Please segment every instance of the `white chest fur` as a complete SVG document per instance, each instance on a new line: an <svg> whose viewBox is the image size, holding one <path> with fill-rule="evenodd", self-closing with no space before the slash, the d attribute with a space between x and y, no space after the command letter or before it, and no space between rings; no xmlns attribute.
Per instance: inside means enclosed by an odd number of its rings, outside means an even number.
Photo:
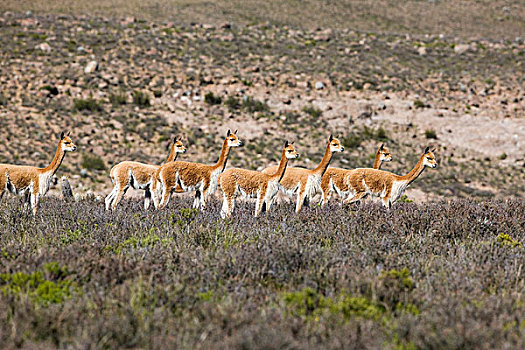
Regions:
<svg viewBox="0 0 525 350"><path fill-rule="evenodd" d="M44 196L48 191L52 180L53 175L52 172L47 172L39 175L39 187L38 191L40 196Z"/></svg>
<svg viewBox="0 0 525 350"><path fill-rule="evenodd" d="M392 190L390 198L390 202L394 202L399 199L408 186L408 182L406 181L394 181L393 185L392 186Z"/></svg>

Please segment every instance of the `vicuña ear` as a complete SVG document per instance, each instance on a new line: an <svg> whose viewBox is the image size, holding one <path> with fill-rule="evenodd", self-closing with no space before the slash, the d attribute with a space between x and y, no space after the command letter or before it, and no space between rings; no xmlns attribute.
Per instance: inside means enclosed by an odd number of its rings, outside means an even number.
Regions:
<svg viewBox="0 0 525 350"><path fill-rule="evenodd" d="M330 143L333 139L332 133L329 138Z"/></svg>
<svg viewBox="0 0 525 350"><path fill-rule="evenodd" d="M227 138L230 134L231 134L231 132L229 128L226 135Z"/></svg>
<svg viewBox="0 0 525 350"><path fill-rule="evenodd" d="M72 131L68 131L67 134L68 138L70 136L71 132Z"/></svg>
<svg viewBox="0 0 525 350"><path fill-rule="evenodd" d="M62 131L60 135L60 139L61 141L64 137L64 132Z"/></svg>
<svg viewBox="0 0 525 350"><path fill-rule="evenodd" d="M288 147L289 144L287 140L286 139L284 146L285 148Z"/></svg>
<svg viewBox="0 0 525 350"><path fill-rule="evenodd" d="M431 151L431 152L435 152L435 148L434 147Z"/></svg>
<svg viewBox="0 0 525 350"><path fill-rule="evenodd" d="M428 153L428 152L430 148L430 147L427 146L424 152L424 154Z"/></svg>
<svg viewBox="0 0 525 350"><path fill-rule="evenodd" d="M381 144L380 149L381 150L385 149L384 148L384 144L385 143Z"/></svg>
<svg viewBox="0 0 525 350"><path fill-rule="evenodd" d="M234 134L237 134L237 130L238 132L237 128L234 132Z"/></svg>

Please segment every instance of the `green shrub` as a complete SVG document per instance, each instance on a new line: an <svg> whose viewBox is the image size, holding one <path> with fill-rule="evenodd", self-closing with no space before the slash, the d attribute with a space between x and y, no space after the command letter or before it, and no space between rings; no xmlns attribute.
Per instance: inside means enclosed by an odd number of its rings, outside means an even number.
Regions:
<svg viewBox="0 0 525 350"><path fill-rule="evenodd" d="M150 105L150 99L148 94L139 90L134 90L132 96L133 94L133 103L138 106L143 107L149 107Z"/></svg>
<svg viewBox="0 0 525 350"><path fill-rule="evenodd" d="M502 247L508 247L513 248L521 246L522 244L518 241L514 239L509 235L504 233L500 233L497 237L496 240L497 244Z"/></svg>
<svg viewBox="0 0 525 350"><path fill-rule="evenodd" d="M243 110L244 110L251 113L256 112L260 112L269 111L269 106L265 103L257 100L251 97L245 97L243 100L242 106Z"/></svg>
<svg viewBox="0 0 525 350"><path fill-rule="evenodd" d="M428 139L437 139L437 134L435 130L431 129L427 129L426 131L425 129L425 137Z"/></svg>
<svg viewBox="0 0 525 350"><path fill-rule="evenodd" d="M74 102L74 110L76 111L80 111L99 112L103 110L103 109L102 105L96 100L90 97L91 98L85 99L75 99Z"/></svg>
<svg viewBox="0 0 525 350"><path fill-rule="evenodd" d="M414 101L414 107L417 109L421 108L425 108L426 106L424 102L418 99Z"/></svg>
<svg viewBox="0 0 525 350"><path fill-rule="evenodd" d="M312 117L317 119L317 118L321 117L323 111L312 106L307 106L303 108L302 111L312 116Z"/></svg>
<svg viewBox="0 0 525 350"><path fill-rule="evenodd" d="M205 94L205 102L210 105L219 105L222 103L222 99L220 96L216 96L212 93L214 92L209 92Z"/></svg>
<svg viewBox="0 0 525 350"><path fill-rule="evenodd" d="M225 103L228 107L230 111L238 109L241 106L238 99L233 96L229 96Z"/></svg>
<svg viewBox="0 0 525 350"><path fill-rule="evenodd" d="M343 291L339 296L333 298L325 297L312 289L307 287L299 291L286 293L284 295L284 301L287 309L292 315L297 316L317 319L325 314L341 317L345 320L353 318L378 319L387 311L384 307L362 296L354 296Z"/></svg>
<svg viewBox="0 0 525 350"><path fill-rule="evenodd" d="M33 303L45 306L52 304L57 304L62 302L71 297L72 290L76 285L70 280L65 279L69 274L67 267L61 267L55 262L44 265L44 271L37 271L29 274L21 272L6 274L0 274L0 285L2 285L1 291L3 295L13 295L21 298L28 297Z"/></svg>
<svg viewBox="0 0 525 350"><path fill-rule="evenodd" d="M104 161L100 157L95 155L83 154L83 157L81 165L84 168L90 170L105 170L106 168Z"/></svg>
<svg viewBox="0 0 525 350"><path fill-rule="evenodd" d="M125 105L127 102L127 98L125 93L123 92L118 92L110 94L109 99L113 106Z"/></svg>

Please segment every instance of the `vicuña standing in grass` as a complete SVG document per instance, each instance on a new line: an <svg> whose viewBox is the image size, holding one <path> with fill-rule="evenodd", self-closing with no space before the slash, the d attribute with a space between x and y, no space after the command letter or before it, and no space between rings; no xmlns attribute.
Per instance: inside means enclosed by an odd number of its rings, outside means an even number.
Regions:
<svg viewBox="0 0 525 350"><path fill-rule="evenodd" d="M61 164L66 152L75 151L77 147L73 143L69 136L62 132L54 158L48 166L44 168L40 168L31 166L25 166L4 164L0 164L0 200L7 190L16 195L24 195L24 204L30 200L31 207L35 216L38 209L40 197L45 195L48 191L53 177Z"/></svg>
<svg viewBox="0 0 525 350"><path fill-rule="evenodd" d="M231 216L235 205L235 199L240 194L244 196L257 197L254 214L256 218L260 213L265 203L268 209L279 189L279 183L284 176L288 160L297 158L300 155L295 151L294 146L286 141L283 148L280 163L274 174L266 174L261 172L237 168L227 169L219 178L219 182L223 195L223 204L221 212L221 217L225 218Z"/></svg>
<svg viewBox="0 0 525 350"><path fill-rule="evenodd" d="M315 194L319 190L323 174L324 174L335 152L342 152L344 148L338 139L333 138L331 134L326 148L325 153L320 163L316 168L312 170L300 168L288 168L280 183L281 189L287 194L292 196L297 194L296 213L300 211L305 200L306 199L310 200ZM278 167L276 165L263 170L263 173L268 174L275 173Z"/></svg>
<svg viewBox="0 0 525 350"><path fill-rule="evenodd" d="M337 192L338 195L345 199L350 194L348 185L345 180L347 174L353 170L329 167L323 176L321 184L321 206L326 205L333 191ZM377 150L373 165L373 169L380 169L383 163L386 162L392 161L392 156L387 147L382 144L378 150Z"/></svg>
<svg viewBox="0 0 525 350"><path fill-rule="evenodd" d="M232 134L229 129L225 137L219 158L215 165L208 165L197 163L177 161L166 164L159 168L156 175L157 179L156 186L160 187L161 195L161 199L160 208L164 208L168 203L171 192L180 187L184 192L196 191L193 208L200 208L204 210L206 206L206 200L208 196L216 191L219 176L225 169L231 147L237 147L242 146L243 142L238 139L236 135L237 131ZM154 196L154 201L157 197L158 196ZM159 189L153 190L158 191Z"/></svg>
<svg viewBox="0 0 525 350"><path fill-rule="evenodd" d="M426 167L437 168L437 163L433 151L429 151L429 147L427 147L414 168L407 174L403 176L398 175L385 171L367 168L360 168L349 171L346 175L344 181L347 186L348 191L350 195L344 202L345 204L352 203L361 199L370 194L374 196L380 197L385 207L390 208L393 203L399 199L409 185L423 172Z"/></svg>
<svg viewBox="0 0 525 350"><path fill-rule="evenodd" d="M112 168L110 172L110 177L114 185L113 189L108 195L105 200L106 210L112 209L114 210L129 188L140 189L145 191L144 208L148 209L151 201L153 184L156 179L155 175L160 166L155 165L151 165L133 161L123 161ZM179 153L185 153L186 149L180 140L174 139L166 163L168 163L176 160ZM155 208L158 201L154 201Z"/></svg>

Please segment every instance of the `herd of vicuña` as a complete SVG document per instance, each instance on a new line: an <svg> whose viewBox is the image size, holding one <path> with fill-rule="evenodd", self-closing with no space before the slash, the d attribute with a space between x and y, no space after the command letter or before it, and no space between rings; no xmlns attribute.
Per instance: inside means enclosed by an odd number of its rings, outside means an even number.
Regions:
<svg viewBox="0 0 525 350"><path fill-rule="evenodd" d="M243 146L243 142L236 136L237 132L227 131L217 163L212 165L177 160L178 154L187 152L181 140L174 139L167 161L160 166L131 161L123 161L112 168L109 175L114 186L105 199L106 210L115 210L119 202L130 187L145 191L144 208L148 209L152 200L155 208L164 209L168 203L172 193L195 192L193 208L205 211L207 198L220 188L223 198L221 215L224 219L232 215L238 195L256 198L254 217L264 211L269 210L278 191L296 197L295 212L299 212L304 204L309 202L319 192L321 196L321 207L325 206L333 192L337 193L345 204L356 202L368 196L379 197L385 207L389 208L401 197L405 190L423 171L427 167L436 168L437 164L433 151L427 147L412 170L405 175L397 175L380 169L383 162L393 161L387 146L381 145L377 151L372 168L343 169L328 167L335 152L343 152L344 148L338 138L329 137L323 158L314 170L287 166L289 160L300 156L292 143L284 142L279 165L269 167L261 171L233 168L225 170L231 148ZM75 151L77 147L72 141L68 134L62 133L53 159L47 167L43 168L16 165L0 164L0 200L6 191L24 196L24 206L30 205L35 216L37 212L40 198L48 192L52 179L61 164L66 152Z"/></svg>

